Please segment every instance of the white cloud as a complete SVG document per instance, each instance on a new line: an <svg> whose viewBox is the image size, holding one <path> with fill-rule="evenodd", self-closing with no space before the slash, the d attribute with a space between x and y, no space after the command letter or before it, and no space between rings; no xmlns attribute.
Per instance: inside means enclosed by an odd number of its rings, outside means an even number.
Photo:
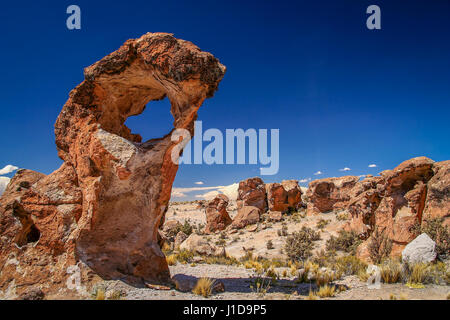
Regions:
<svg viewBox="0 0 450 320"><path fill-rule="evenodd" d="M305 183L312 180L310 179L312 178L307 178L299 180L299 183Z"/></svg>
<svg viewBox="0 0 450 320"><path fill-rule="evenodd" d="M350 171L351 169L347 167L340 169L338 170L340 171Z"/></svg>
<svg viewBox="0 0 450 320"><path fill-rule="evenodd" d="M217 191L210 191L208 192L207 192L203 194L196 195L195 197L198 198L206 200L211 200L220 193Z"/></svg>
<svg viewBox="0 0 450 320"><path fill-rule="evenodd" d="M239 184L236 183L226 186L198 187L184 188L172 188L172 197L187 197L186 193L194 192L199 191L209 191L202 194L195 195L196 198L204 198L204 199L212 197L213 198L216 194L222 193L232 200L236 200L238 192L237 193Z"/></svg>
<svg viewBox="0 0 450 320"><path fill-rule="evenodd" d="M323 173L320 171L316 171L318 172L314 173L314 175L320 175Z"/></svg>
<svg viewBox="0 0 450 320"><path fill-rule="evenodd" d="M201 181L199 181L194 183L197 185L201 185L205 184Z"/></svg>
<svg viewBox="0 0 450 320"><path fill-rule="evenodd" d="M238 190L239 184L237 183L232 184L227 186L221 187L218 190L224 194L230 199L232 200L236 200L238 195Z"/></svg>
<svg viewBox="0 0 450 320"><path fill-rule="evenodd" d="M374 168L378 166L375 164L369 164L368 167L370 168Z"/></svg>
<svg viewBox="0 0 450 320"><path fill-rule="evenodd" d="M366 175L359 175L358 177L362 178L366 177Z"/></svg>
<svg viewBox="0 0 450 320"><path fill-rule="evenodd" d="M0 196L2 195L10 181L10 178L6 177L0 177Z"/></svg>
<svg viewBox="0 0 450 320"><path fill-rule="evenodd" d="M176 190L172 190L172 197L177 197L179 198L186 197L186 194L182 192Z"/></svg>
<svg viewBox="0 0 450 320"><path fill-rule="evenodd" d="M18 166L8 165L7 165L2 169L0 169L0 175L5 175L15 171L20 168L16 167Z"/></svg>

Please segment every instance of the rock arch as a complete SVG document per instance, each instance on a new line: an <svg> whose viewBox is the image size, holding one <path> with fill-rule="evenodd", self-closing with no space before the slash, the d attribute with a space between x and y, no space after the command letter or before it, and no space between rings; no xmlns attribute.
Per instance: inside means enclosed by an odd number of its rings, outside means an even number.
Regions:
<svg viewBox="0 0 450 320"><path fill-rule="evenodd" d="M213 55L202 51L190 42L174 38L170 33L148 33L138 39L126 41L120 48L84 70L85 80L72 91L55 124L56 143L59 157L64 160L62 167L50 175L38 180L27 170L21 172L0 200L0 204L4 204L4 215L12 214L9 203L20 194L20 199L16 205L29 214L42 235L35 247L17 252L17 256L30 255L34 249L50 255L48 261L55 262L55 251L52 246L58 245L58 254L65 254L64 266L81 260L103 278L120 279L132 282L165 282L169 276L167 264L158 244L158 228L163 221L166 212L177 167L171 160L171 152L176 143L171 141L170 133L163 137L143 142L139 134L133 134L124 124L127 118L141 113L147 103L167 97L171 104L171 112L174 118L173 127L187 129L193 134L193 123L197 116L198 109L206 98L212 97L225 73L225 68ZM26 190L17 191L13 186L29 176L31 187ZM59 225L46 221L44 227L41 217L54 214ZM4 250L0 249L0 266L6 263ZM11 219L5 229L13 228ZM0 276L0 289L3 282ZM55 187L48 191L50 185Z"/></svg>

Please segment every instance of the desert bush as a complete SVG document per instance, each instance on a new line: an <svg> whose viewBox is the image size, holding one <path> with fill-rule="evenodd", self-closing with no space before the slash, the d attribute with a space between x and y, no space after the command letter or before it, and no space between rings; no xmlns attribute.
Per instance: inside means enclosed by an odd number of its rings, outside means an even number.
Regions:
<svg viewBox="0 0 450 320"><path fill-rule="evenodd" d="M224 239L217 239L219 240L215 241L215 245L220 246L225 246L226 244L226 240Z"/></svg>
<svg viewBox="0 0 450 320"><path fill-rule="evenodd" d="M210 264L229 265L240 265L241 263L239 260L233 257L226 255L225 257L223 256L208 256L203 259L206 264Z"/></svg>
<svg viewBox="0 0 450 320"><path fill-rule="evenodd" d="M215 281L209 278L200 278L197 282L193 290L191 291L195 294L200 295L206 298L209 297L212 293L212 289Z"/></svg>
<svg viewBox="0 0 450 320"><path fill-rule="evenodd" d="M289 258L294 261L304 261L312 255L312 250L314 246L313 241L316 241L320 239L320 234L316 232L310 228L303 226L301 230L292 234L293 235L288 236L285 242L284 249Z"/></svg>
<svg viewBox="0 0 450 320"><path fill-rule="evenodd" d="M308 295L306 299L307 300L317 300L318 297L313 290L310 290Z"/></svg>
<svg viewBox="0 0 450 320"><path fill-rule="evenodd" d="M425 283L429 280L430 276L428 270L427 264L423 263L416 263L411 266L407 266L408 272L407 273L408 279L407 277L408 283L409 284L418 284L420 285Z"/></svg>
<svg viewBox="0 0 450 320"><path fill-rule="evenodd" d="M267 277L271 278L273 282L277 280L278 278L279 280L279 276L273 267L269 267L271 268L267 269L266 273L266 277Z"/></svg>
<svg viewBox="0 0 450 320"><path fill-rule="evenodd" d="M188 237L193 231L193 227L190 223L189 219L188 219L186 220L185 220L184 224L180 224L176 226L178 227L172 229L167 232L167 237L172 239L181 231L185 233Z"/></svg>
<svg viewBox="0 0 450 320"><path fill-rule="evenodd" d="M327 284L325 285L320 287L316 294L320 297L322 298L327 297L334 297L336 293L336 287L332 285L327 285Z"/></svg>
<svg viewBox="0 0 450 320"><path fill-rule="evenodd" d="M338 273L348 275L358 275L362 272L364 272L367 268L367 264L361 260L354 256L342 256L344 257L340 257L336 260L336 264L335 267Z"/></svg>
<svg viewBox="0 0 450 320"><path fill-rule="evenodd" d="M282 228L277 231L277 235L280 236L287 236L288 234L288 229L286 225L283 225Z"/></svg>
<svg viewBox="0 0 450 320"><path fill-rule="evenodd" d="M450 251L450 235L449 228L443 224L443 218L432 218L434 219L427 220L422 224L421 231L422 233L426 233L436 244L436 250L439 256L447 256Z"/></svg>
<svg viewBox="0 0 450 320"><path fill-rule="evenodd" d="M322 229L330 223L330 221L325 219L322 219L322 218L317 222L316 226L318 229Z"/></svg>
<svg viewBox="0 0 450 320"><path fill-rule="evenodd" d="M336 214L336 219L339 221L344 221L349 219L349 217L348 213L344 212Z"/></svg>
<svg viewBox="0 0 450 320"><path fill-rule="evenodd" d="M396 283L401 281L402 279L402 267L400 262L395 260L390 259L386 261L380 266L380 272L382 281L385 283Z"/></svg>
<svg viewBox="0 0 450 320"><path fill-rule="evenodd" d="M379 264L381 263L383 259L387 258L390 254L392 249L392 241L387 236L383 234L376 228L372 234L371 238L368 245L368 249L370 258L374 263Z"/></svg>
<svg viewBox="0 0 450 320"><path fill-rule="evenodd" d="M328 251L343 251L347 253L355 254L356 248L360 245L361 241L355 231L350 231L340 230L337 237L332 236L328 239L326 243L326 247Z"/></svg>
<svg viewBox="0 0 450 320"><path fill-rule="evenodd" d="M274 246L272 240L268 240L266 244L267 249L270 250L274 248Z"/></svg>
<svg viewBox="0 0 450 320"><path fill-rule="evenodd" d="M262 297L263 296L269 291L271 284L271 279L267 279L263 277L258 273L252 279L252 284L250 285L250 289L255 293Z"/></svg>
<svg viewBox="0 0 450 320"><path fill-rule="evenodd" d="M184 264L191 263L194 256L194 253L190 251L186 250L182 250L174 255L176 255L176 260Z"/></svg>
<svg viewBox="0 0 450 320"><path fill-rule="evenodd" d="M316 285L319 287L326 285L330 283L339 278L336 273L328 270L326 271L322 271L318 270L314 276Z"/></svg>
<svg viewBox="0 0 450 320"><path fill-rule="evenodd" d="M105 300L106 298L106 291L104 287L102 286L95 286L91 294L92 298L95 300Z"/></svg>

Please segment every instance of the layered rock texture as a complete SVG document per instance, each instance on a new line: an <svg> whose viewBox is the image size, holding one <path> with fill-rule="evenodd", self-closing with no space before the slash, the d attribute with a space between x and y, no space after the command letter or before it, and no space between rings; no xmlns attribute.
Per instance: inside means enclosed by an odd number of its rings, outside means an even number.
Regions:
<svg viewBox="0 0 450 320"><path fill-rule="evenodd" d="M188 129L193 136L193 122L196 118L198 109L206 98L212 97L225 73L225 67L212 55L202 51L193 44L164 33L148 33L140 38L127 41L116 51L84 70L85 80L72 91L55 124L55 132L58 155L64 162L60 169L47 176L27 170L20 171L12 180L0 201L0 291L17 290L17 294L31 286L38 286L46 293L64 286L68 267L78 264L106 279L120 279L134 283L163 282L169 279L168 267L159 245L158 228L163 222L178 165L171 160L172 151L179 141L171 141L170 127L166 136L143 142L140 135L132 133L124 124L127 118L142 113L147 103L167 97L170 101L175 128Z"/></svg>

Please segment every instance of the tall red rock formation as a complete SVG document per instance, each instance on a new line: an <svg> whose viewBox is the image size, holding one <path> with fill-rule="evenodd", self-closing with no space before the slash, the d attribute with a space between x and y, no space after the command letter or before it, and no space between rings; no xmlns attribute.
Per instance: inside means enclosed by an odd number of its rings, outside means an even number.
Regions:
<svg viewBox="0 0 450 320"><path fill-rule="evenodd" d="M219 194L212 200L208 202L206 209L206 220L207 222L205 228L205 232L209 234L209 233L213 233L217 231L224 230L227 226L231 224L232 220L229 215L227 211L227 207L229 203L229 200L227 196L223 194Z"/></svg>
<svg viewBox="0 0 450 320"><path fill-rule="evenodd" d="M48 293L55 287L63 287L67 268L78 262L88 266L97 274L106 279L123 279L134 283L163 282L169 279L168 267L158 244L158 228L163 222L178 165L171 161L172 150L178 141L172 142L170 132L164 137L143 142L140 135L132 133L124 124L128 117L142 113L147 103L167 97L170 101L175 128L188 129L193 136L193 123L204 100L213 96L226 69L213 55L202 51L191 43L164 33L148 33L140 38L127 41L117 50L84 70L85 80L72 91L55 124L55 131L58 154L65 163L48 177L25 170L17 174L0 200L0 227L1 235L0 262L0 290L4 291L13 286L19 291L36 284Z"/></svg>
<svg viewBox="0 0 450 320"><path fill-rule="evenodd" d="M291 209L297 210L302 204L302 200L301 198L302 192L296 180L285 180L280 183L270 183L266 184L267 201L269 210L274 211L278 211L283 212L287 211Z"/></svg>
<svg viewBox="0 0 450 320"><path fill-rule="evenodd" d="M266 194L265 185L262 179L258 177L250 178L239 182L237 202L238 209L247 206L253 206L258 208L262 212L266 211L267 207L267 198Z"/></svg>

